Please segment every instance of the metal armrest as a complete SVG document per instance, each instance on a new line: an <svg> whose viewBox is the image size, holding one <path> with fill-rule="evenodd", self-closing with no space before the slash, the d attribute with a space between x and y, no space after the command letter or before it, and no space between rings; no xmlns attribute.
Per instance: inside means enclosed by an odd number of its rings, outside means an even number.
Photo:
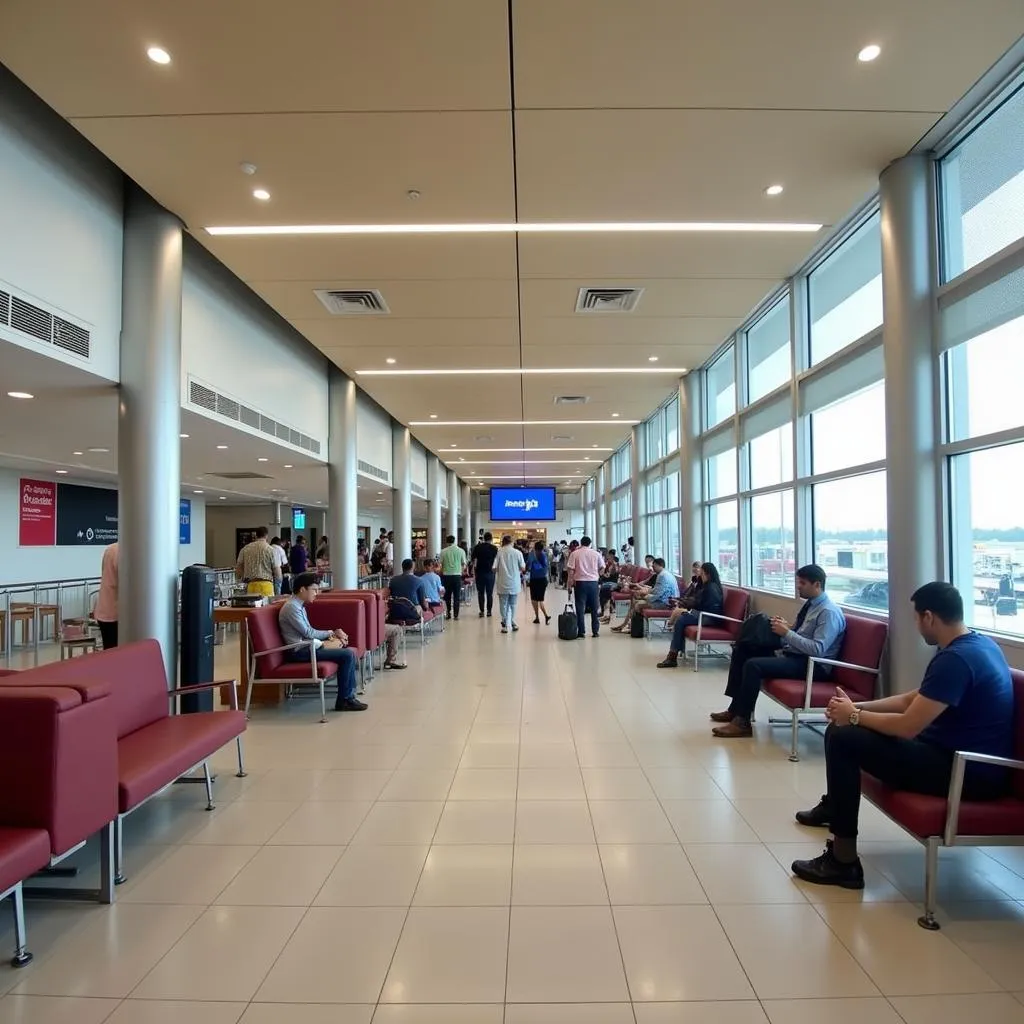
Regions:
<svg viewBox="0 0 1024 1024"><path fill-rule="evenodd" d="M947 812L942 843L948 846L952 846L958 833L957 829L966 767L968 761L1024 771L1024 760L1020 760L972 752L955 751L947 800Z"/></svg>
<svg viewBox="0 0 1024 1024"><path fill-rule="evenodd" d="M231 710L239 710L238 697L238 679L229 679L206 683L185 685L168 691L170 696L177 696L219 688L225 686L231 686Z"/></svg>
<svg viewBox="0 0 1024 1024"><path fill-rule="evenodd" d="M715 613L704 611L699 611L698 616L699 620L703 620L705 616L709 617L737 623L742 623L744 620L726 616L720 613Z"/></svg>
<svg viewBox="0 0 1024 1024"><path fill-rule="evenodd" d="M259 651L253 651L251 655L255 658L267 655L271 653L277 653L300 648L314 643L314 640L304 640L296 643Z"/></svg>
<svg viewBox="0 0 1024 1024"><path fill-rule="evenodd" d="M814 666L818 664L844 668L877 675L881 671L877 668L872 668L834 659L812 656L808 656L805 686L804 710L816 710L811 707L811 699L814 676Z"/></svg>

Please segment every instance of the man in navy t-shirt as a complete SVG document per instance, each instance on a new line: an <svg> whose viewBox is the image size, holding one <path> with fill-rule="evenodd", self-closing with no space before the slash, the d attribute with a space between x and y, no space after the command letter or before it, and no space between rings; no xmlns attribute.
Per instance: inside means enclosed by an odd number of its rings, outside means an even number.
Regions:
<svg viewBox="0 0 1024 1024"><path fill-rule="evenodd" d="M996 643L964 626L963 600L950 583L934 582L921 587L912 597L918 630L927 644L938 648L918 690L856 705L838 688L825 713L830 721L825 737L827 792L815 808L797 813L796 819L801 825L829 827L833 837L822 856L792 863L793 874L806 881L855 889L864 888L864 878L856 843L862 769L895 789L937 796L947 795L956 750L1009 758L1013 751L1014 697L1009 667ZM1005 794L1009 781L1004 767L968 762L962 795L968 800L993 799Z"/></svg>
<svg viewBox="0 0 1024 1024"><path fill-rule="evenodd" d="M414 564L411 558L402 561L402 574L391 579L389 583L390 597L388 615L390 621L418 622L421 616L421 608L424 612L429 609L426 593L422 579L413 573Z"/></svg>

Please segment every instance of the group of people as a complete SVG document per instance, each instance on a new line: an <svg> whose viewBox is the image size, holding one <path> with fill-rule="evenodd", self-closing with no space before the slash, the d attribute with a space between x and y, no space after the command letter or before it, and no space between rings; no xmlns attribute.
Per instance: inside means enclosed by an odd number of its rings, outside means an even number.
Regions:
<svg viewBox="0 0 1024 1024"><path fill-rule="evenodd" d="M237 557L235 568L236 578L245 583L247 593L270 597L291 591L291 579L318 567L326 566L329 561L329 539L325 536L320 539L313 557L303 535L297 536L294 542L275 536L269 539L269 529L263 525L255 530L254 539L242 547Z"/></svg>
<svg viewBox="0 0 1024 1024"><path fill-rule="evenodd" d="M476 585L480 618L491 617L493 612L494 593L498 595L501 633L518 632L519 626L516 620L518 601L523 588L524 578L528 580L530 599L534 614L533 623L538 625L542 614L546 623L550 622L551 617L546 608L545 599L551 563L551 558L543 542L537 541L531 549L525 540L514 541L510 535L503 535L500 546L494 544L492 533L485 532L470 554L470 568Z"/></svg>

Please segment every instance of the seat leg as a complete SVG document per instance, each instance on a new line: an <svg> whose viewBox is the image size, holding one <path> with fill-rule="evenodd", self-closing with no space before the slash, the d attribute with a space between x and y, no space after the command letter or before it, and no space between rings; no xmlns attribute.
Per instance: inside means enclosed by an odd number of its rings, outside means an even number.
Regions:
<svg viewBox="0 0 1024 1024"><path fill-rule="evenodd" d="M215 809L215 805L213 801L213 781L208 760L204 760L203 764L204 780L208 803L206 810L211 811Z"/></svg>
<svg viewBox="0 0 1024 1024"><path fill-rule="evenodd" d="M940 929L940 925L935 917L935 913L937 893L938 853L940 844L940 836L931 836L926 841L925 890L925 912L923 916L919 917L917 923L926 930L936 931Z"/></svg>
<svg viewBox="0 0 1024 1024"><path fill-rule="evenodd" d="M33 955L26 949L26 930L24 914L24 903L22 885L19 881L10 894L13 908L15 941L14 954L10 962L12 967L19 968L26 966L32 961Z"/></svg>
<svg viewBox="0 0 1024 1024"><path fill-rule="evenodd" d="M123 853L123 817L118 815L113 824L114 862L114 881L115 885L122 885L126 879L123 871L124 858Z"/></svg>
<svg viewBox="0 0 1024 1024"><path fill-rule="evenodd" d="M327 718L325 696L325 685L322 677L318 679L321 708L321 723L327 722Z"/></svg>
<svg viewBox="0 0 1024 1024"><path fill-rule="evenodd" d="M792 714L791 733L791 750L789 756L789 762L799 762L798 748L799 726L800 724L798 712L794 710Z"/></svg>
<svg viewBox="0 0 1024 1024"><path fill-rule="evenodd" d="M115 872L115 823L120 823L120 816L114 822L105 823L100 832L100 885L98 893L98 902L108 905L114 903L114 888L116 883Z"/></svg>
<svg viewBox="0 0 1024 1024"><path fill-rule="evenodd" d="M250 707L253 684L253 672L250 671L246 689L246 697L244 710L246 719L248 720L250 716Z"/></svg>
<svg viewBox="0 0 1024 1024"><path fill-rule="evenodd" d="M241 735L236 738L236 745L238 765L238 772L236 773L236 777L243 778L247 776L244 766L243 747Z"/></svg>

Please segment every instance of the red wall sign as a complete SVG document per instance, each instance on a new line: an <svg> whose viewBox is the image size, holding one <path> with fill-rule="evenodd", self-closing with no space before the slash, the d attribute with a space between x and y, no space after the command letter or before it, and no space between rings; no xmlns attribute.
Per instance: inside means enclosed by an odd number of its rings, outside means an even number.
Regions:
<svg viewBox="0 0 1024 1024"><path fill-rule="evenodd" d="M19 544L23 546L53 546L56 542L56 507L57 487L56 483L22 478L20 482L19 503Z"/></svg>

